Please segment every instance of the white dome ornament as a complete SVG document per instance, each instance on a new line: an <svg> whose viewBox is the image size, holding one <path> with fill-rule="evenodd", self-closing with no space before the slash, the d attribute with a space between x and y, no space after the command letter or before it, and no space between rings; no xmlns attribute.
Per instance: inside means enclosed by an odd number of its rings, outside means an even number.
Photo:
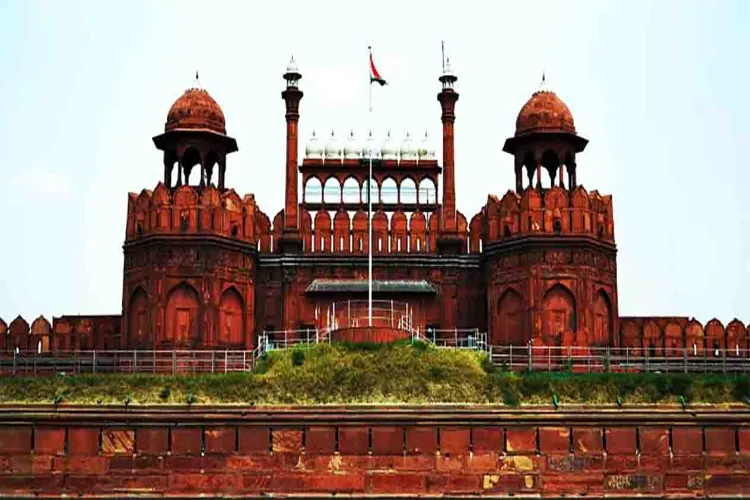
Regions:
<svg viewBox="0 0 750 500"><path fill-rule="evenodd" d="M390 129L387 133L386 138L382 145L381 150L381 156L383 160L398 160L398 155L399 151L398 148L391 137Z"/></svg>
<svg viewBox="0 0 750 500"><path fill-rule="evenodd" d="M376 145L374 136L371 129L368 133L368 138L365 145L363 152L363 158L369 159L371 158L376 160L379 156L379 150Z"/></svg>
<svg viewBox="0 0 750 500"><path fill-rule="evenodd" d="M414 161L418 159L418 149L414 145L408 131L404 140L401 146L400 152L400 156L401 160Z"/></svg>
<svg viewBox="0 0 750 500"><path fill-rule="evenodd" d="M346 145L344 149L344 159L359 159L361 156L362 150L354 136L353 131L350 131L350 135L347 141Z"/></svg>
<svg viewBox="0 0 750 500"><path fill-rule="evenodd" d="M342 150L336 138L333 130L331 136L325 147L325 160L341 160L342 154Z"/></svg>
<svg viewBox="0 0 750 500"><path fill-rule="evenodd" d="M324 154L324 148L323 144L319 141L314 130L311 137L306 146L305 150L305 154L306 158L313 159L322 159Z"/></svg>
<svg viewBox="0 0 750 500"><path fill-rule="evenodd" d="M429 140L427 131L425 133L424 138L419 148L419 160L435 160L435 149Z"/></svg>

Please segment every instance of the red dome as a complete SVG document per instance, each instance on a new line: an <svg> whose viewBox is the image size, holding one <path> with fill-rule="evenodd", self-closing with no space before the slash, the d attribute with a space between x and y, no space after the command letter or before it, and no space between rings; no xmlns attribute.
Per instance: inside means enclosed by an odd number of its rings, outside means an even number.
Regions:
<svg viewBox="0 0 750 500"><path fill-rule="evenodd" d="M520 111L516 123L516 136L525 135L532 133L559 132L576 134L573 117L567 105L551 91L538 91L533 94Z"/></svg>
<svg viewBox="0 0 750 500"><path fill-rule="evenodd" d="M207 130L224 135L226 134L224 113L214 99L203 89L190 88L178 98L169 110L165 127L165 132L177 130Z"/></svg>

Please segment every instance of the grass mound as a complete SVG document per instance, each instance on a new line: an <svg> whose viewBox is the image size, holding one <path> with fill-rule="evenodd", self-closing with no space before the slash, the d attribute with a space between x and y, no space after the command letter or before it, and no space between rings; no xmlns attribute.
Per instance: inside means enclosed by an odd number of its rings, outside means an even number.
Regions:
<svg viewBox="0 0 750 500"><path fill-rule="evenodd" d="M437 349L423 343L402 342L391 344L326 344L272 352L262 358L254 372L195 376L133 375L120 374L43 377L0 377L0 403L115 404L231 404L249 405L306 404L417 404L462 403L520 405L525 404L552 404L553 398L561 404L676 404L681 396L685 402L719 404L742 402L750 395L750 378L694 375L533 373L523 374L507 373L491 365L484 354L467 351Z"/></svg>

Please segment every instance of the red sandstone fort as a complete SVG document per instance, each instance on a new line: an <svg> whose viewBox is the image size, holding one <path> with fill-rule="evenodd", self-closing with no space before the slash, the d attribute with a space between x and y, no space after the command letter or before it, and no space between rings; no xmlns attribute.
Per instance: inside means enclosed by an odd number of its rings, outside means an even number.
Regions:
<svg viewBox="0 0 750 500"><path fill-rule="evenodd" d="M715 318L704 325L689 317L619 317L618 312L616 249L612 197L579 183L578 159L589 141L577 134L572 113L559 97L546 89L534 93L517 114L515 134L506 140L503 148L515 173L515 186L493 186L506 192L500 198L491 194L478 214L464 214L456 207L454 129L458 92L449 66L439 78L442 87L437 97L442 113L442 156L439 161L429 141L411 137L357 140L352 133L342 144L333 136L324 140L313 135L299 161L300 74L293 60L284 75L286 87L281 94L286 107L285 206L271 218L257 205L253 194L239 195L227 180L227 159L239 146L227 132L223 111L205 89L189 88L169 109L163 132L152 140L163 153L163 176L154 189L128 194L125 235L122 316L56 316L51 324L42 315L30 324L19 316L8 325L0 318L0 330L6 350L55 351L69 350L163 348L252 349L263 332L354 330L365 324L370 222L374 260L373 286L377 307L389 310L386 337L403 327L437 335L461 328L485 332L492 345L613 346L647 350L657 355L688 348L696 354L715 349L746 350L750 330L737 318L725 326ZM373 216L368 218L368 193L372 196ZM394 309L399 311L399 324L394 324ZM373 186L368 185L370 162Z"/></svg>

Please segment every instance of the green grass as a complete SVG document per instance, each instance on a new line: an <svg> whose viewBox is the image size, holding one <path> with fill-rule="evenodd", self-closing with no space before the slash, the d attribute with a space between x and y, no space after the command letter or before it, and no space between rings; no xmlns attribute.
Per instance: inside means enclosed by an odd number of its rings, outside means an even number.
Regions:
<svg viewBox="0 0 750 500"><path fill-rule="evenodd" d="M507 373L491 365L483 354L466 351L436 349L422 343L402 343L388 345L334 344L271 352L260 360L256 372L194 376L126 375L93 375L46 377L0 377L0 403L119 404L133 406L145 404L197 405L206 404L277 405L282 404L414 404L459 403L521 405L528 404L551 405L554 393L561 404L615 404L619 398L623 404L678 404L680 395L690 404L719 404L742 403L750 394L750 377L729 377L714 375L641 374Z"/></svg>

